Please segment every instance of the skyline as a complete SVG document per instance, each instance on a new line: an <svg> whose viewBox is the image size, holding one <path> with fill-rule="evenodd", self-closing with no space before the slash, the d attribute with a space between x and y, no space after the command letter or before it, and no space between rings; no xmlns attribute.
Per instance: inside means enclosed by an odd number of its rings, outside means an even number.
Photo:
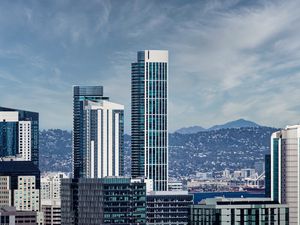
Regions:
<svg viewBox="0 0 300 225"><path fill-rule="evenodd" d="M170 60L169 67L170 72L169 87L169 127L171 132L179 128L194 125L207 127L240 118L251 120L260 124L278 127L299 123L300 98L297 94L300 74L297 70L300 66L299 16L300 3L296 1L253 1L249 2L233 0L224 2L218 1L208 1L200 3L196 1L183 2L179 1L158 2L134 1L120 4L110 1L91 1L88 5L83 1L54 1L48 2L26 1L26 3L5 1L0 3L0 73L2 94L0 98L0 106L24 109L39 112L41 128L59 128L72 130L72 85L102 85L106 94L115 102L125 105L125 134L130 132L130 63L135 60L137 51L147 49L165 49L169 51Z"/></svg>

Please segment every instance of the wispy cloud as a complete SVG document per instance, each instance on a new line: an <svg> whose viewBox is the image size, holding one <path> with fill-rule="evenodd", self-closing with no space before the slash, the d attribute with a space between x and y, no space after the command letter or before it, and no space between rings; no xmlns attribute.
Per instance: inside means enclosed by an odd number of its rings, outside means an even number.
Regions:
<svg viewBox="0 0 300 225"><path fill-rule="evenodd" d="M58 127L71 129L72 124L72 101L71 85L76 84L101 84L105 86L105 92L112 100L124 104L126 109L126 131L130 131L130 63L135 60L136 51L143 49L168 49L170 53L170 111L169 124L171 130L184 126L197 124L207 126L242 117L250 119L262 124L277 126L298 122L299 96L297 90L300 84L300 28L300 4L297 0L279 1L266 0L262 1L222 0L202 1L107 1L79 1L60 0L48 2L27 1L23 2L3 1L0 6L0 68L1 88L5 94L0 96L0 103L40 111L42 127Z"/></svg>

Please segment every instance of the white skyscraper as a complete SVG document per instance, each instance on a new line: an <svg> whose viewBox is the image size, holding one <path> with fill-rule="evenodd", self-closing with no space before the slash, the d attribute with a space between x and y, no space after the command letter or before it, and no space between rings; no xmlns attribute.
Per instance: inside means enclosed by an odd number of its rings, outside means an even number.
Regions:
<svg viewBox="0 0 300 225"><path fill-rule="evenodd" d="M124 106L107 100L96 100L98 101L85 100L84 103L84 150L84 160L83 164L86 176L90 178L100 178L108 176L123 176L123 129L124 123L123 118Z"/></svg>
<svg viewBox="0 0 300 225"><path fill-rule="evenodd" d="M272 134L271 143L271 195L272 199L280 203L287 204L289 208L289 225L300 225L300 186L299 182L300 178L300 151L300 125L296 125L294 126L288 126L284 129L280 131L276 132Z"/></svg>

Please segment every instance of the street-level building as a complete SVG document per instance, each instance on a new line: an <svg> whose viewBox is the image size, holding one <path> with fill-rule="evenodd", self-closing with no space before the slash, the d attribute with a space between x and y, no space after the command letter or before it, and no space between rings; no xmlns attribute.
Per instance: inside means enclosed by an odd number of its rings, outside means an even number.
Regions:
<svg viewBox="0 0 300 225"><path fill-rule="evenodd" d="M273 201L269 198L231 198L233 199L218 197L203 200L197 205L192 205L190 208L189 225L233 225L237 224L244 225L248 224L263 225L289 225L289 210L287 205L282 205L277 203Z"/></svg>
<svg viewBox="0 0 300 225"><path fill-rule="evenodd" d="M193 202L193 195L188 193L187 191L154 191L147 194L147 224L150 225L187 225L189 216L189 209Z"/></svg>
<svg viewBox="0 0 300 225"><path fill-rule="evenodd" d="M133 224L146 225L146 183L141 179L134 179L123 177L108 177L104 178L93 178L71 179L62 179L61 206L61 223L65 225L93 225L106 224L131 225Z"/></svg>

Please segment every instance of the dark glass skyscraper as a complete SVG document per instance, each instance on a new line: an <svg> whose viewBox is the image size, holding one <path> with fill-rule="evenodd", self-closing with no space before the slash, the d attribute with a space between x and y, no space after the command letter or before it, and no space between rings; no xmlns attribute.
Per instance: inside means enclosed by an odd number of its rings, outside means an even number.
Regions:
<svg viewBox="0 0 300 225"><path fill-rule="evenodd" d="M167 190L168 176L168 132L167 111L168 75L168 51L152 50L138 51L137 58L137 62L132 63L132 122L131 133L132 131L132 177L145 177L153 180L153 189L159 191Z"/></svg>
<svg viewBox="0 0 300 225"><path fill-rule="evenodd" d="M109 98L103 96L103 86L74 86L73 89L73 146L73 174L74 178L85 177L84 170L84 136L83 138L84 132L84 101L87 100L95 101L100 100L109 100Z"/></svg>
<svg viewBox="0 0 300 225"><path fill-rule="evenodd" d="M0 157L17 156L27 161L32 161L37 167L39 164L39 113L15 109L3 107L0 107Z"/></svg>

